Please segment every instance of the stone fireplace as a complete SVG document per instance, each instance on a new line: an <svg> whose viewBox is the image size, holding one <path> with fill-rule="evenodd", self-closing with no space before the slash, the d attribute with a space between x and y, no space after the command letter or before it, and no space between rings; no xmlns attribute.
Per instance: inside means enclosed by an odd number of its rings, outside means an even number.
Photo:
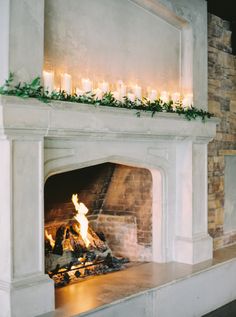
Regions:
<svg viewBox="0 0 236 317"><path fill-rule="evenodd" d="M0 96L0 198L2 211L0 215L0 254L5 260L0 262L0 300L3 316L35 316L54 310L54 284L45 273L44 256L44 223L51 220L56 203L65 204L69 201L56 201L51 206L43 192L51 181L69 173L81 173L97 168L96 176L101 165L111 181L105 196L94 200L90 197L91 220L97 228L104 222L111 222L116 229L121 221L123 229L130 228L127 236L132 235L129 255L135 260L167 263L173 261L190 264L195 264L212 258L212 240L207 231L207 145L215 135L217 121L213 119L202 122L198 120L191 122L174 114L157 114L153 116L143 112L139 118L135 111L79 104L54 102L45 104L34 99L28 100ZM207 109L207 67L206 10L205 1L196 2L167 0L159 1L150 0L120 1L104 1L100 4L112 12L126 12L125 21L137 23L142 38L149 38L140 30L154 30L144 49L139 50L139 38L131 36L132 44L128 39L124 50L116 55L116 66L112 69L112 59L107 55L98 54L96 71L103 67L101 55L107 63L103 74L114 80L121 69L124 80L136 79L147 87L150 73L152 84L193 93L195 104ZM24 1L23 7L16 0L12 6L5 0L0 16L9 17L10 27L0 29L0 36L7 49L1 53L0 66L3 71L0 75L1 83L12 70L21 81L28 80L42 73L43 66L53 65L59 69L60 57L63 71L72 71L76 79L76 67L85 64L84 74L92 72L89 63L97 47L91 49L92 55L88 55L86 43L80 46L77 37L62 49L63 35L70 40L74 30L61 31L69 23L56 24L57 16L64 15L63 0L58 7L51 1L46 1L44 15L44 1ZM76 14L78 5L85 5L84 1L69 2L70 14ZM138 196L142 199L128 208L121 206L122 197L128 202ZM26 28L19 28L19 19L26 21ZM123 44L127 32L124 27L120 40ZM28 39L34 40L35 46L30 44L31 54L27 51L29 47ZM85 29L81 29L82 40L87 39ZM138 186L134 182L127 185L127 179L137 179ZM80 194L88 200L84 186ZM78 47L82 48L79 58L75 58ZM142 55L151 53L142 64ZM134 59L133 45L139 58ZM90 185L99 187L99 180ZM99 8L90 13L96 16ZM120 185L121 189L118 196L116 190ZM118 253L120 246L114 243ZM140 17L133 20L129 18L133 16ZM130 63L125 64L126 55ZM130 70L137 69L137 75ZM135 31L131 27L130 36ZM68 56L68 46L72 53ZM44 202L49 203L44 210ZM116 9L109 7L111 2ZM93 5L100 6L96 0ZM160 36L156 37L156 28ZM168 46L173 43L173 50Z"/></svg>
<svg viewBox="0 0 236 317"><path fill-rule="evenodd" d="M212 258L212 240L207 232L207 144L214 136L216 123L213 119L204 123L200 121L190 122L175 115L161 114L152 118L149 114L142 114L140 118L136 116L135 111L104 108L99 108L83 105L56 103L52 105L44 104L34 100L19 100L15 97L1 97L2 124L1 155L2 176L1 181L1 200L6 211L1 221L2 242L1 251L11 262L4 262L1 273L7 289L12 275L17 284L12 295L17 304L27 291L29 301L36 301L39 309L46 306L53 310L54 289L52 283L44 273L44 257L43 246L44 234L43 207L44 193L44 180L50 180L50 176L99 164L110 163L148 171L148 176L152 181L151 215L146 215L145 218L151 217L152 228L151 249L147 259L157 262L165 262L174 261L188 263L197 263ZM2 291L2 298L7 297L7 291ZM13 249L9 255L9 242ZM40 301L46 295L47 301ZM149 210L145 208L144 214ZM139 238L141 243L141 232Z"/></svg>

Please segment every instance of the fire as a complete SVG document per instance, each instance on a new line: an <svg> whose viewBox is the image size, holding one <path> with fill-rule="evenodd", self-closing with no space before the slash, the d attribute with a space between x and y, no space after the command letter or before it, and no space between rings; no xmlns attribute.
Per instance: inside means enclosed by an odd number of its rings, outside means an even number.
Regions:
<svg viewBox="0 0 236 317"><path fill-rule="evenodd" d="M46 239L50 242L51 247L54 248L55 244L55 243L54 239L53 239L51 234L48 234L47 230L45 230L45 235Z"/></svg>
<svg viewBox="0 0 236 317"><path fill-rule="evenodd" d="M88 220L86 216L85 217L86 213L87 215L88 209L83 203L79 203L78 200L78 196L77 194L73 194L72 197L72 201L74 205L77 212L77 214L73 217L79 222L80 226L80 233L82 238L85 243L86 247L88 247L90 243L89 239L88 238Z"/></svg>

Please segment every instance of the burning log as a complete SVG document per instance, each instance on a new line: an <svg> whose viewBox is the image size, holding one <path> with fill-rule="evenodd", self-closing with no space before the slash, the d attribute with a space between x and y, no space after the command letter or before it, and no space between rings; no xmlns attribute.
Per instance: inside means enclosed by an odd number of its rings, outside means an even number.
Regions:
<svg viewBox="0 0 236 317"><path fill-rule="evenodd" d="M67 223L59 226L56 231L52 229L49 233L45 230L45 265L46 271L54 280L56 286L63 286L76 279L90 275L100 274L121 269L122 265L128 261L127 259L119 259L112 256L111 250L107 244L103 233L98 234L89 226L88 221L85 215L89 211L83 203L79 203L77 195L71 196L78 214L71 220ZM52 231L54 231L55 238L52 237Z"/></svg>

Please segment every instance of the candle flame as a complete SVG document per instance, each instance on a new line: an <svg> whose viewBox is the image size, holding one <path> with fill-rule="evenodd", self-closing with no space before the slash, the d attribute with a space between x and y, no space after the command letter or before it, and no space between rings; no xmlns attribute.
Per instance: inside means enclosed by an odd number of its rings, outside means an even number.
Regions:
<svg viewBox="0 0 236 317"><path fill-rule="evenodd" d="M49 242L52 248L54 248L55 244L55 243L54 239L53 239L51 234L48 234L47 230L45 230L45 236L46 238Z"/></svg>
<svg viewBox="0 0 236 317"><path fill-rule="evenodd" d="M77 212L77 214L73 217L79 222L80 226L80 233L82 238L85 243L86 247L88 247L90 243L89 239L88 238L88 220L86 216L85 217L86 213L87 215L88 209L84 204L80 202L79 204L78 199L79 201L78 196L77 194L73 194L72 197L72 201L74 205Z"/></svg>

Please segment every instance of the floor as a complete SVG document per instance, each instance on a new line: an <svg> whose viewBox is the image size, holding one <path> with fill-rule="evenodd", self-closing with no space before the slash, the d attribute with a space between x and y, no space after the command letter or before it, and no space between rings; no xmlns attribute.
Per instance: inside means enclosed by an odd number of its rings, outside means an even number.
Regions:
<svg viewBox="0 0 236 317"><path fill-rule="evenodd" d="M161 287L179 280L184 279L210 269L220 263L228 261L236 257L236 246L231 246L214 252L214 259L195 265L190 265L174 262L162 264L154 263L145 263L140 265L136 265L125 270L101 276L92 277L84 281L61 288L56 289L56 311L52 314L48 314L44 316L62 317L86 315L86 312L95 310L100 307L105 307L110 304L119 302L126 298L131 298L134 294L141 293L153 288ZM235 302L204 316L207 317L236 317L236 304ZM79 299L77 294L80 294Z"/></svg>
<svg viewBox="0 0 236 317"><path fill-rule="evenodd" d="M235 317L236 315L236 300L228 304L223 306L216 310L201 317Z"/></svg>

